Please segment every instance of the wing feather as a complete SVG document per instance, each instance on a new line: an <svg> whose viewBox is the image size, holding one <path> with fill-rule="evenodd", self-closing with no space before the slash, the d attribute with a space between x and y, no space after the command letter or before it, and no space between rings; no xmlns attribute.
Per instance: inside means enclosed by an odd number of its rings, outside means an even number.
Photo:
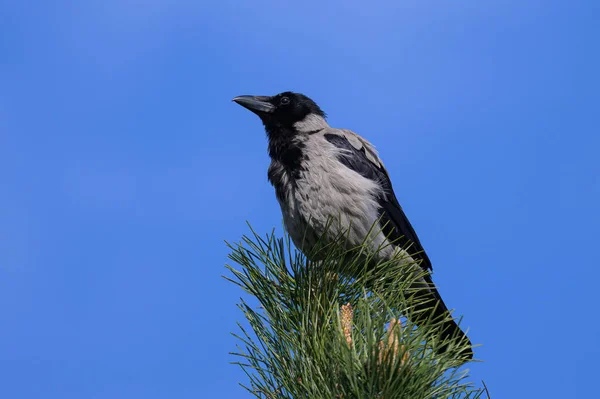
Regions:
<svg viewBox="0 0 600 399"><path fill-rule="evenodd" d="M339 161L365 178L378 182L383 189L378 197L380 216L384 234L409 252L413 258L421 260L421 267L427 270L432 270L431 263L414 229L405 214L396 197L388 174L374 147L367 141L349 130L331 129L324 134L324 138L340 150L338 157Z"/></svg>

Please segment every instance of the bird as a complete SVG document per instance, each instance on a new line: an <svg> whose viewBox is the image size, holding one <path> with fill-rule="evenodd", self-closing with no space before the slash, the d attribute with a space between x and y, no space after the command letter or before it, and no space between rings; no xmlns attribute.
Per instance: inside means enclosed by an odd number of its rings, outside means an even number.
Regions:
<svg viewBox="0 0 600 399"><path fill-rule="evenodd" d="M344 235L347 246L361 246L369 236L374 245L384 249L381 256L390 258L397 249L411 248L410 258L419 265L424 284L419 288L425 300L416 322L435 318L442 320L440 332L443 341L456 336L463 347L461 354L467 361L473 358L471 341L450 315L449 311L431 278L432 264L395 194L389 174L373 144L351 130L334 128L328 124L326 114L312 99L301 93L286 91L273 96L240 95L232 100L257 115L263 123L268 142L268 153L271 161L267 173L281 209L285 228L297 248L307 255L323 236L339 234L340 229L348 229L349 233ZM372 227L379 224L379 231L371 238ZM446 351L448 345L442 345L437 349L440 353ZM337 220L332 230L331 219Z"/></svg>

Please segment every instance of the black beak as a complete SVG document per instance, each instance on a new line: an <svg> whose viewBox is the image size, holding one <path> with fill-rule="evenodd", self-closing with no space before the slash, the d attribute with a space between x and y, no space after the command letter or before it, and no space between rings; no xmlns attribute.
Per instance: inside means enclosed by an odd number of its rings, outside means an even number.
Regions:
<svg viewBox="0 0 600 399"><path fill-rule="evenodd" d="M274 112L275 108L272 104L268 102L271 97L263 96L254 96L244 95L236 97L231 101L233 101L246 108L254 113L259 115L263 113L270 113Z"/></svg>

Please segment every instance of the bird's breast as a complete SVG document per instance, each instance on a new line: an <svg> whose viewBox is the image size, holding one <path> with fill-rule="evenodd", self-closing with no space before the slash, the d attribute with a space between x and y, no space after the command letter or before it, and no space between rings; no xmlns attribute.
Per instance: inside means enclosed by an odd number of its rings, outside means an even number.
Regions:
<svg viewBox="0 0 600 399"><path fill-rule="evenodd" d="M378 217L378 205L374 194L379 188L377 184L363 177L346 167L329 154L317 151L308 152L299 169L293 172L280 163L273 161L269 169L269 178L275 189L281 208L285 226L296 246L306 253L318 240L335 236L350 229L350 245L360 244Z"/></svg>

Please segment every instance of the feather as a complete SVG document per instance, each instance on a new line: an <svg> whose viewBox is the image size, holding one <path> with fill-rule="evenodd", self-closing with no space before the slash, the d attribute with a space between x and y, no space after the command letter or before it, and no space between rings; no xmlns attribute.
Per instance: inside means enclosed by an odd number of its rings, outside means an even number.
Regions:
<svg viewBox="0 0 600 399"><path fill-rule="evenodd" d="M339 161L347 167L364 177L378 183L382 189L377 199L380 208L379 213L384 234L397 245L406 249L414 259L421 260L421 267L428 271L432 269L431 263L414 229L406 216L395 195L390 178L374 147L364 139L349 130L328 129L324 136L326 140L340 150L338 157Z"/></svg>

